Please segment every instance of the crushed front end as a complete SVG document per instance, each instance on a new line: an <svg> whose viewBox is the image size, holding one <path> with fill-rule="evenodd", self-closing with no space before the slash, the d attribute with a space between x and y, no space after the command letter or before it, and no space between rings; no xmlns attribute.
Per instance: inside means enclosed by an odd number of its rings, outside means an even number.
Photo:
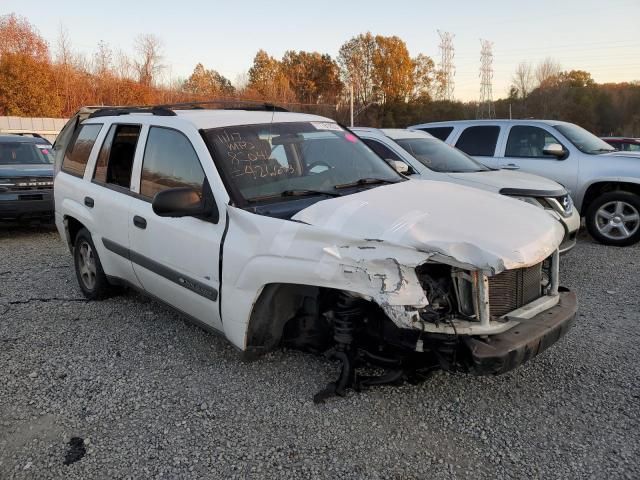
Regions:
<svg viewBox="0 0 640 480"><path fill-rule="evenodd" d="M573 323L577 309L576 295L559 286L559 255L558 250L539 263L521 268L510 269L491 275L481 270L472 270L437 262L429 261L416 267L415 273L428 301L427 305L420 307L382 305L357 295L339 291L332 301L333 308L324 314L333 328L335 344L329 355L341 361L343 368L339 379L316 396L316 401L321 401L328 396L341 393L347 387L359 388L378 384L420 380L436 369L480 375L502 374L513 369L542 352L565 334ZM357 376L356 367L366 365L384 369L385 373L378 376Z"/></svg>

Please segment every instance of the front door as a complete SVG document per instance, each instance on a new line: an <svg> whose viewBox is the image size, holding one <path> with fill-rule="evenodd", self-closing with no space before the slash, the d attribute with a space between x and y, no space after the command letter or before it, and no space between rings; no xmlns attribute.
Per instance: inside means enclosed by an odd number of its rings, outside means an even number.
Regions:
<svg viewBox="0 0 640 480"><path fill-rule="evenodd" d="M219 312L219 248L224 229L224 218L217 222L191 217L172 218L158 216L153 211L151 202L155 194L166 189L180 187L193 187L202 195L205 177L200 160L191 140L184 133L168 128L151 126L148 131L146 143L142 158L139 179L136 186L138 193L131 201L129 220L130 254L134 270L146 291L210 327L222 330Z"/></svg>
<svg viewBox="0 0 640 480"><path fill-rule="evenodd" d="M499 163L498 167L507 168L514 165L521 171L532 173L552 179L561 184L571 193L575 190L578 171L575 166L572 158L559 159L552 155L545 155L543 151L545 146L553 143L562 144L551 132L538 126L518 125L510 127L503 158L498 158ZM568 146L564 145L565 151Z"/></svg>

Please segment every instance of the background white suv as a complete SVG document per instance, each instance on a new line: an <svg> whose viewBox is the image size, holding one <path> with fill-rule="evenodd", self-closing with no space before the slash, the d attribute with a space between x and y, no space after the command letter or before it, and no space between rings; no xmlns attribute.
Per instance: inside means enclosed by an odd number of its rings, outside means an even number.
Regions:
<svg viewBox="0 0 640 480"><path fill-rule="evenodd" d="M547 177L560 183L569 191L581 215L585 217L588 230L595 239L604 244L622 246L630 245L640 241L640 163L635 155L616 152L614 148L586 130L574 124L552 120L470 120L419 124L409 128L425 131L465 152L489 167L526 171Z"/></svg>
<svg viewBox="0 0 640 480"><path fill-rule="evenodd" d="M407 174L414 178L443 181L474 187L519 199L544 209L561 222L565 230L565 236L560 248L561 253L569 250L575 246L577 233L580 226L580 215L573 207L572 200L566 189L554 181L537 175L488 168L467 155L425 132L405 129L381 129L358 127L351 129L371 148L383 158L392 161L400 161L409 167Z"/></svg>

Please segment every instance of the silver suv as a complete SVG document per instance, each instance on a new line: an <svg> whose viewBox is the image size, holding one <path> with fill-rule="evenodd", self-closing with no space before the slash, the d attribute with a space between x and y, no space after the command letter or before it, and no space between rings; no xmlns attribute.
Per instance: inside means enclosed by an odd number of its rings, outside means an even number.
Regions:
<svg viewBox="0 0 640 480"><path fill-rule="evenodd" d="M586 225L591 235L598 241L606 245L626 246L640 241L640 163L636 157L619 152L605 142L586 130L574 124L552 120L474 120L430 123L416 125L409 128L425 131L460 149L490 167L526 171L548 177L562 184L570 193L581 215L586 218Z"/></svg>

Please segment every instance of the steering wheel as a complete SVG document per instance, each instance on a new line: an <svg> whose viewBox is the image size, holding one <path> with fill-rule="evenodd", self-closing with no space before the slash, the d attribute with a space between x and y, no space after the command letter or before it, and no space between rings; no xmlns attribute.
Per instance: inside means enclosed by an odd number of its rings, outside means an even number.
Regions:
<svg viewBox="0 0 640 480"><path fill-rule="evenodd" d="M307 171L314 174L321 173L327 170L329 170L333 168L335 168L323 160L319 160L317 161L310 163L312 164L307 165ZM312 171L312 170L317 167L326 167L326 170L324 170L313 172Z"/></svg>

